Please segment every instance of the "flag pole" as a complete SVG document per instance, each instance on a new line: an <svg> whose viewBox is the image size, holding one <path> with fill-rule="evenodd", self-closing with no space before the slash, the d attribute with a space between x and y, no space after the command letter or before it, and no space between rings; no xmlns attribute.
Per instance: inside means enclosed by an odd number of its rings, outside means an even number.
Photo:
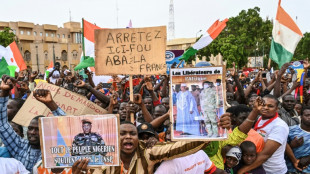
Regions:
<svg viewBox="0 0 310 174"><path fill-rule="evenodd" d="M84 60L85 58L85 48L84 41L85 43L84 38L84 18L82 18L82 42L83 56Z"/></svg>

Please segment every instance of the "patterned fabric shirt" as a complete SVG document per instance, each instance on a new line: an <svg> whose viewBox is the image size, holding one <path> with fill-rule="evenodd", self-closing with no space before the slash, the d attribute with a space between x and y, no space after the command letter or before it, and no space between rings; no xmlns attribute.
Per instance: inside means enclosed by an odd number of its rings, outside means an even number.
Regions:
<svg viewBox="0 0 310 174"><path fill-rule="evenodd" d="M14 158L18 160L25 166L28 171L32 171L33 166L39 161L42 159L41 150L32 148L28 140L24 139L17 134L13 129L9 123L7 117L7 105L9 97L0 97L0 137L5 145L12 156ZM58 109L52 112L55 116L66 115L64 111L63 112L60 108L56 108Z"/></svg>
<svg viewBox="0 0 310 174"><path fill-rule="evenodd" d="M288 143L289 143L296 137L298 138L303 137L304 141L304 142L300 147L294 148L292 149L296 159L300 159L302 157L309 156L310 154L310 132L304 131L306 130L301 129L300 125L297 125L289 127ZM296 172L296 170L290 160L286 160L289 172ZM303 172L308 173L310 173L310 166L307 167L307 168L303 170Z"/></svg>

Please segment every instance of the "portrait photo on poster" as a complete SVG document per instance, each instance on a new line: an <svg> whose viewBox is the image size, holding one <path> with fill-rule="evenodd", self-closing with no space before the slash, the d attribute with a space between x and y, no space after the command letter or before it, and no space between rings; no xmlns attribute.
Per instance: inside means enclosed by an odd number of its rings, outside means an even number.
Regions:
<svg viewBox="0 0 310 174"><path fill-rule="evenodd" d="M226 131L218 126L220 117L225 111L225 76L225 70L224 66L218 66L214 67L210 66L209 67L187 68L171 69L170 74L171 88L170 92L171 100L170 104L172 109L170 115L172 123L171 139L175 141L182 140L198 140L217 141L227 139L227 135Z"/></svg>
<svg viewBox="0 0 310 174"><path fill-rule="evenodd" d="M90 160L88 165L93 167L100 166L119 166L119 126L118 116L111 114L106 115L98 115L76 116L54 117L46 117L40 118L40 133L43 162L45 168L69 167L73 165L77 160L86 158Z"/></svg>

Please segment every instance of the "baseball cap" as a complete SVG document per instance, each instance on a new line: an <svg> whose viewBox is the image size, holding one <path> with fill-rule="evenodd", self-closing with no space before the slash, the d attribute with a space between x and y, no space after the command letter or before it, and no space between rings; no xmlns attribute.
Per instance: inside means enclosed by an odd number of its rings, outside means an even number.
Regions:
<svg viewBox="0 0 310 174"><path fill-rule="evenodd" d="M141 124L136 128L138 129L138 133L139 135L143 133L149 133L153 135L155 135L155 132L151 124L146 122L145 122Z"/></svg>
<svg viewBox="0 0 310 174"><path fill-rule="evenodd" d="M237 159L238 161L237 165L238 164L239 164L240 159L241 161L242 154L241 149L237 146L235 146L231 148L226 154L226 156L233 157Z"/></svg>

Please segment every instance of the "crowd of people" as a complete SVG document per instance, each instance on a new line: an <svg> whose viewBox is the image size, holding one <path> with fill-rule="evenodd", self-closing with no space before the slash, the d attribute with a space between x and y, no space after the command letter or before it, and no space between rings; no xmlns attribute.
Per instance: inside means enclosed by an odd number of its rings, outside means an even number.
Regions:
<svg viewBox="0 0 310 174"><path fill-rule="evenodd" d="M256 174L305 174L310 173L310 77L308 77L309 62L304 61L304 74L302 79L297 78L297 73L289 67L290 63L286 63L278 70L273 72L268 69L247 73L240 72L234 68L227 71L226 79L219 83L225 83L226 89L222 89L226 95L226 111L220 118L218 122L214 122L214 113L204 113L210 117L209 126L214 127L204 130L210 134L217 134L218 126L228 131L228 139L221 141L171 141L171 135L172 131L171 127L170 106L177 105L179 96L182 91L176 88L170 91L170 76L134 76L135 83L133 101L130 100L130 90L127 76L112 76L109 82L94 84L92 71L85 70L86 77L61 67L59 63L55 63L54 70L44 77L37 72L26 71L18 73L15 78L3 74L0 89L0 136L1 140L0 155L0 173L34 173L38 174L57 173L71 173L76 174L93 173L134 174L153 173L157 174L174 173L237 174L249 173ZM47 169L43 167L39 130L39 119L44 115L39 115L32 119L28 127L21 126L12 121L31 93L40 102L52 111L54 116L63 116L67 115L55 102L49 90L35 88L38 81L54 84L87 97L90 100L111 114L119 114L120 124L120 166L103 166L99 168L89 168L87 159L76 161L71 168ZM203 93L209 94L207 90L192 87L190 93L197 98ZM207 101L205 97L195 104L204 107L214 107L209 100L210 106L204 105ZM179 114L183 117L189 117L189 114ZM295 93L295 88L303 91ZM92 122L84 121L88 125ZM134 114L134 123L131 119Z"/></svg>

